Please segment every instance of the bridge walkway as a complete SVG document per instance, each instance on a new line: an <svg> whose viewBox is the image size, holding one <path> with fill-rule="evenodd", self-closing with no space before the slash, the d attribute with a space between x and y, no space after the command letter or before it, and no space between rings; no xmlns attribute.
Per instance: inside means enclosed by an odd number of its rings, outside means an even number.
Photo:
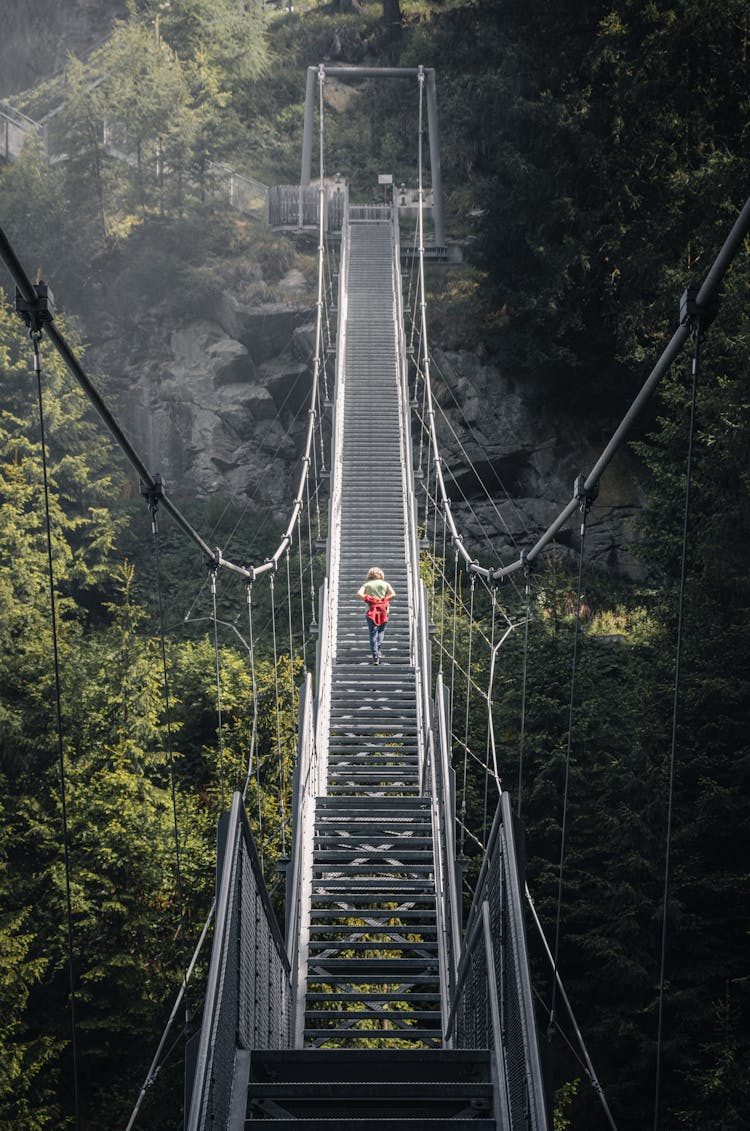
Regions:
<svg viewBox="0 0 750 1131"><path fill-rule="evenodd" d="M328 720L326 793L316 799L309 893L309 918L302 918L304 1013L294 1052L253 1053L248 1095L249 1127L283 1118L305 1121L305 1127L417 1129L438 1126L492 1128L492 1087L488 1053L443 1049L444 1002L441 996L439 925L431 800L422 781L425 739L414 645L417 616L409 557L411 460L402 402L398 265L390 220L351 222L348 233L336 402L339 448L334 454L332 495L339 500L329 544L332 607L336 610L335 644L328 702L317 707ZM355 596L371 566L380 566L395 592L380 666L371 661L364 603Z"/></svg>
<svg viewBox="0 0 750 1131"><path fill-rule="evenodd" d="M420 746L416 677L411 648L407 534L406 451L400 408L398 318L390 220L350 224L343 367L335 411L343 416L343 445L337 456L340 496L334 601L338 616L331 688L327 795L317 799L304 1043L357 1044L361 1038L440 1045L441 1030L431 809L420 787ZM380 667L372 665L364 605L355 595L370 566L380 566L396 592Z"/></svg>

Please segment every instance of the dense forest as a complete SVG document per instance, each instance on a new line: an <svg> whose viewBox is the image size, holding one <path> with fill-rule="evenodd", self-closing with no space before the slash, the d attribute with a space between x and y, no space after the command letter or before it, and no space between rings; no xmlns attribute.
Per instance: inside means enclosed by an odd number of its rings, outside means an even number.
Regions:
<svg viewBox="0 0 750 1131"><path fill-rule="evenodd" d="M320 61L436 67L448 232L464 249L464 263L431 270L431 325L436 341L478 351L524 382L536 382L567 424L594 417L608 437L675 327L682 290L701 281L746 198L750 134L750 14L741 0L555 0L421 0L269 6L225 0L173 0L167 5L135 4L96 51L13 101L32 118L53 109L59 160L50 163L34 143L0 171L0 218L30 272L39 270L66 299L57 319L80 349L113 310L136 332L146 311L170 324L207 302L217 272L235 257L253 258L270 277L280 262L305 266L306 252L222 206L213 195L212 171L220 162L268 183L294 183L299 172L305 68ZM37 400L29 343L6 295L0 310L0 765L2 820L0 827L0 1128L72 1128L71 978L83 1128L125 1126L213 898L216 821L230 790L250 776L248 804L275 898L294 748L294 690L304 661L300 642L278 652L268 644L273 605L258 593L258 656L249 668L243 586L219 584L219 615L230 627L218 644L205 629L212 610L205 569L162 515L157 536L122 460L55 354L42 350L58 653L55 669ZM516 632L500 652L492 708L504 779L523 815L529 886L546 929L555 924L565 756L570 742L568 827L559 967L619 1131L638 1131L653 1122L666 830L671 819L659 1126L666 1131L741 1130L750 1101L748 874L750 443L750 261L747 242L727 275L714 321L701 344L689 513L684 511L691 394L690 357L674 365L632 439L648 494L637 540L642 582L584 570L585 607L576 609L576 541L563 542L532 573L528 643ZM400 91L384 83L329 109L327 168L341 170L362 198L374 195L381 169L414 182L414 127ZM562 1017L545 1038L557 1093L556 1129L606 1126ZM138 1128L181 1127L183 1038L200 1022L202 962L161 1072L140 1112ZM278 537L272 521L243 526L240 506L186 498L190 520L243 560L261 560ZM486 827L486 775L475 760L465 779L467 896ZM548 971L532 943L541 1032L547 1027ZM470 748L485 750L486 708L470 701ZM579 622L573 730L568 734L572 643ZM101 141L113 122L131 159L117 160ZM290 589L307 589L320 565L312 552ZM455 619L451 596L434 599L437 622ZM511 616L522 615L522 594L499 591ZM472 616L483 631L494 613L479 599ZM677 627L681 636L679 693L673 717ZM468 617L462 606L459 647L467 648ZM686 583L680 600L684 524ZM425 555L425 577L441 565Z"/></svg>

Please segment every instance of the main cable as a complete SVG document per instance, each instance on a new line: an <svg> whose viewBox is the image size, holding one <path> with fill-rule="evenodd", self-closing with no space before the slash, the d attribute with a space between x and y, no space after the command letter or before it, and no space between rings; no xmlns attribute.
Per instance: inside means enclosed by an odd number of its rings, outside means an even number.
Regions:
<svg viewBox="0 0 750 1131"><path fill-rule="evenodd" d="M225 785L222 704L218 634L216 568L213 564L210 569L210 587L212 599L212 611L214 646L217 716L217 729L219 764L219 775L221 806L223 812L225 805Z"/></svg>
<svg viewBox="0 0 750 1131"><path fill-rule="evenodd" d="M30 333L34 357L34 368L37 380L38 407L40 427L40 438L50 601L52 636L58 754L65 879L68 964L71 1023L71 1049L72 1057L74 1114L76 1131L80 1128L79 1071L77 1040L75 977L71 885L71 863L70 859L64 755L61 688L54 565L53 559L48 469L46 451L46 437L42 383L42 374L39 348L42 332L40 328L31 326Z"/></svg>

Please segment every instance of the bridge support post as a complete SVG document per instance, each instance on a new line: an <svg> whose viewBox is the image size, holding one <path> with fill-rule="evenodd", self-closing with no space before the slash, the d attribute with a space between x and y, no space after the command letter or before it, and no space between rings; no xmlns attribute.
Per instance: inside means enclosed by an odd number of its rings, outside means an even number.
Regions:
<svg viewBox="0 0 750 1131"><path fill-rule="evenodd" d="M303 229L304 213L304 190L310 185L311 177L313 122L313 114L315 91L315 81L319 73L316 67L307 67L303 136L301 172L298 204L298 228Z"/></svg>
<svg viewBox="0 0 750 1131"><path fill-rule="evenodd" d="M307 68L302 150L301 173L300 183L301 187L309 186L311 179L313 115L315 88L315 80L318 74L318 69L311 66Z"/></svg>
<svg viewBox="0 0 750 1131"><path fill-rule="evenodd" d="M443 246L444 242L443 209L442 184L437 111L435 72L433 68L425 68L430 163L433 200L434 238L436 247Z"/></svg>

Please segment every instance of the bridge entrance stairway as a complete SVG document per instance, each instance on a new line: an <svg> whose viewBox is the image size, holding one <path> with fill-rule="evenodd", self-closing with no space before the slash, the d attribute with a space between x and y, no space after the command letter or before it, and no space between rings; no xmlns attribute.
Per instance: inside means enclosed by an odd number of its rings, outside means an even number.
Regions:
<svg viewBox="0 0 750 1131"><path fill-rule="evenodd" d="M296 1050L283 1053L252 1053L247 1129L274 1126L279 1119L295 1121L310 1131L416 1131L445 1127L447 1131L493 1131L495 1124L492 1114L492 1091L489 1054L435 1050Z"/></svg>

